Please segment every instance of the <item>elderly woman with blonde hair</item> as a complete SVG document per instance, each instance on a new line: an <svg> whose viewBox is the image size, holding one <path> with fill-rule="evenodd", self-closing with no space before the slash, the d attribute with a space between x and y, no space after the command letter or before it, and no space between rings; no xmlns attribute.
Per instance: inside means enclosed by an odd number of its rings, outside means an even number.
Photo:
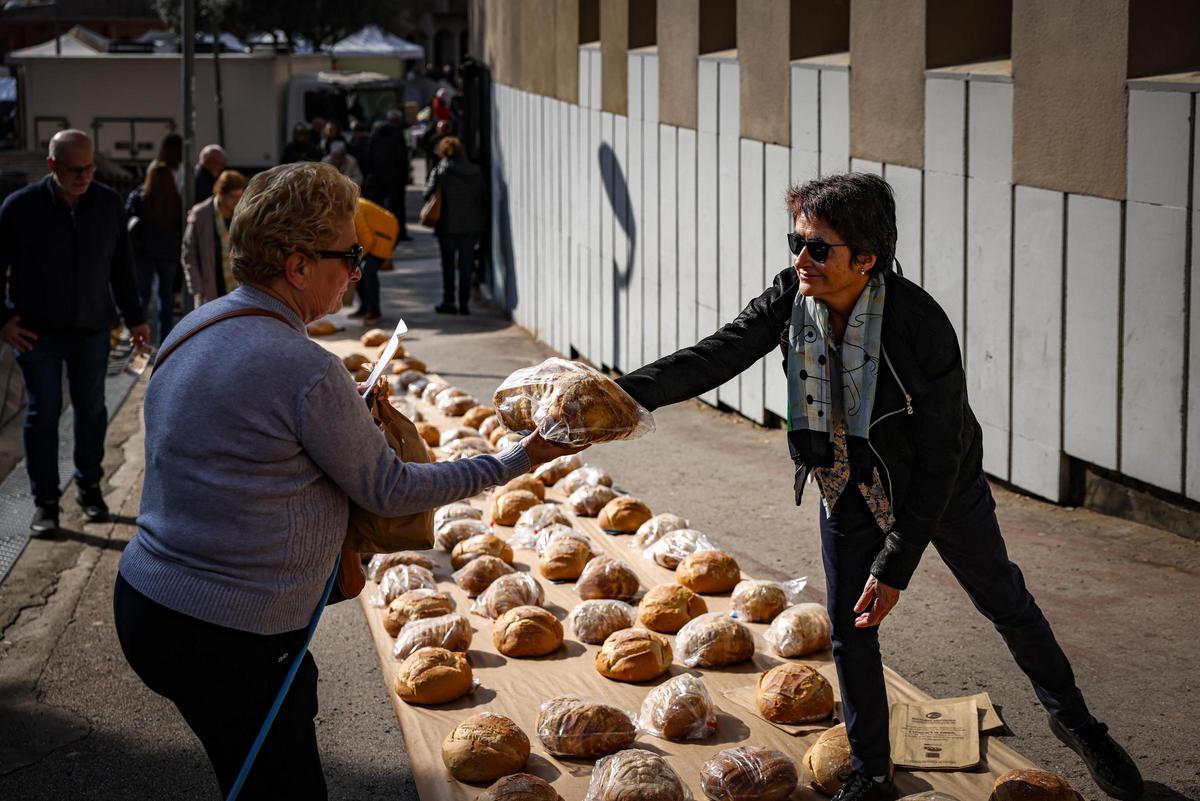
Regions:
<svg viewBox="0 0 1200 801"><path fill-rule="evenodd" d="M338 309L348 284L358 278L362 256L353 221L359 189L330 165L302 161L261 172L249 182L231 226L231 260L239 288L195 311L174 328L162 352L180 344L157 368L144 396L146 475L137 532L123 553L113 601L117 630L127 661L149 688L172 701L205 747L224 795L228 794L293 657L304 650L308 625L319 605L346 533L350 500L377 516L396 517L469 497L567 451L533 435L495 455L434 464L406 463L389 447L340 360L307 337L305 324ZM313 722L317 707L317 667L306 652L239 797L325 798L325 787Z"/></svg>

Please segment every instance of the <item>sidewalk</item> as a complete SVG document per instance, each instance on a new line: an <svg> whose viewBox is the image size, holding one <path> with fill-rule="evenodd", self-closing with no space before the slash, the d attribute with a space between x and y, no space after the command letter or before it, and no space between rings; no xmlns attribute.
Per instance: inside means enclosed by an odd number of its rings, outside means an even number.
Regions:
<svg viewBox="0 0 1200 801"><path fill-rule="evenodd" d="M111 589L121 548L133 533L142 475L141 382L112 423L106 465L110 505L122 516L116 524L84 527L77 517L64 516L65 536L33 540L0 591L0 799L218 797L202 751L171 706L146 690L125 664L112 627ZM1080 510L1053 507L997 489L998 513L1011 553L1065 645L1090 703L1144 767L1149 799L1200 799L1200 730L1195 723L1200 585L1200 544L1146 527ZM681 513L736 556L748 572L775 579L809 575L811 586L822 587L815 492L798 511L789 502L791 471L783 434L691 402L656 412L657 433L640 440L597 447L586 455L656 510ZM932 550L882 631L886 662L935 697L987 690L1015 735L1005 741L1046 768L1062 772L1089 800L1102 798L1075 757L1049 734L1040 707L991 626L974 610ZM407 760L359 606L342 603L325 616L312 648L321 671L319 731L331 799L414 798ZM402 314L411 329L405 344L435 370L482 400L511 370L550 355L551 351L478 302L469 318L434 315L441 288L434 240L420 233L403 245L397 271L382 274L386 329ZM341 337L350 343L361 330L355 323ZM444 732L409 732L409 736L442 738Z"/></svg>

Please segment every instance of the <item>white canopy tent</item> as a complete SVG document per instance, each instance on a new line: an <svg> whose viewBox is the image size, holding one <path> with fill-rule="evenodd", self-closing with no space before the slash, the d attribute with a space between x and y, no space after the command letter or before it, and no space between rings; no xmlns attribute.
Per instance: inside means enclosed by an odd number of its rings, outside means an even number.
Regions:
<svg viewBox="0 0 1200 801"><path fill-rule="evenodd" d="M107 54L109 42L107 38L82 26L75 26L58 37L60 54L64 56L99 56ZM17 62L26 57L51 56L56 55L55 39L52 39L42 43L8 53L8 61Z"/></svg>
<svg viewBox="0 0 1200 801"><path fill-rule="evenodd" d="M387 57L405 60L418 60L424 58L424 48L420 46L384 31L375 25L370 25L350 35L329 47L329 54L337 58Z"/></svg>

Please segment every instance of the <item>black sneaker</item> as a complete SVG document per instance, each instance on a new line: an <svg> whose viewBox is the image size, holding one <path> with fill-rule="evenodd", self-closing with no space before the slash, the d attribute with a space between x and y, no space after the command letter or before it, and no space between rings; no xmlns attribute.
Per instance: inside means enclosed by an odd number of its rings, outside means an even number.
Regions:
<svg viewBox="0 0 1200 801"><path fill-rule="evenodd" d="M458 315L470 316L470 310L468 306L464 305L460 305L458 308Z"/></svg>
<svg viewBox="0 0 1200 801"><path fill-rule="evenodd" d="M55 502L54 503L40 504L36 505L34 514L29 528L36 533L43 533L57 530L59 526L59 504Z"/></svg>
<svg viewBox="0 0 1200 801"><path fill-rule="evenodd" d="M106 522L109 518L109 510L98 485L90 487L77 489L76 499L83 511L85 518L90 522Z"/></svg>
<svg viewBox="0 0 1200 801"><path fill-rule="evenodd" d="M891 778L879 781L859 771L853 771L844 780L841 788L833 797L831 801L895 801L898 797L897 790Z"/></svg>
<svg viewBox="0 0 1200 801"><path fill-rule="evenodd" d="M457 314L457 307L451 303L442 303L434 307L437 314Z"/></svg>
<svg viewBox="0 0 1200 801"><path fill-rule="evenodd" d="M1078 729L1070 729L1051 715L1049 727L1055 736L1083 759L1097 785L1107 794L1122 801L1135 801L1143 794L1143 781L1138 767L1123 747L1110 736L1105 724L1097 721Z"/></svg>

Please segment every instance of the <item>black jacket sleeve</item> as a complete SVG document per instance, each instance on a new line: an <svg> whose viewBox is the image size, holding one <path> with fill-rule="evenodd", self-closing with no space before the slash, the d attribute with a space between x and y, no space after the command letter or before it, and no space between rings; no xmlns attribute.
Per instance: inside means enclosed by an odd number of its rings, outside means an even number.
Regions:
<svg viewBox="0 0 1200 801"><path fill-rule="evenodd" d="M797 278L790 267L777 275L772 285L745 307L738 317L695 345L676 351L617 379L617 383L646 409L651 410L692 398L721 385L741 373L781 344L785 338L797 290Z"/></svg>
<svg viewBox="0 0 1200 801"><path fill-rule="evenodd" d="M936 530L951 498L970 438L965 430L967 402L964 373L956 335L946 315L938 309L938 313L924 314L917 342L923 344L914 348L920 372L927 383L913 402L916 449L912 463L912 473L902 506L896 510L896 520L872 566L871 573L881 582L901 590L906 589L933 534Z"/></svg>
<svg viewBox="0 0 1200 801"><path fill-rule="evenodd" d="M123 211L117 215L119 224L110 269L110 282L112 293L126 327L132 328L145 322L145 317L138 290L131 248L126 224L127 218Z"/></svg>
<svg viewBox="0 0 1200 801"><path fill-rule="evenodd" d="M0 208L0 326L6 325L11 318L19 312L9 306L8 289L10 281L10 272L13 268L13 246L15 239L13 234L15 210L12 203L4 203Z"/></svg>

